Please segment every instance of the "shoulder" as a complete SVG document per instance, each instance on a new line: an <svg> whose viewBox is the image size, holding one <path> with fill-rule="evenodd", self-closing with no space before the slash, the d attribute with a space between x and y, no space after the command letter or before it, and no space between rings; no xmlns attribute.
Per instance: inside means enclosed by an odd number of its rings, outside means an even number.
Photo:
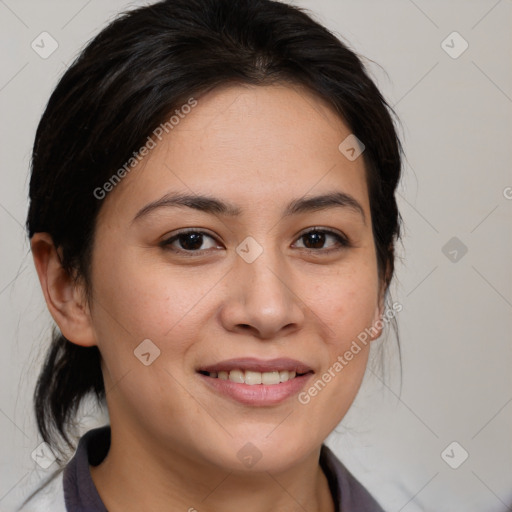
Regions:
<svg viewBox="0 0 512 512"><path fill-rule="evenodd" d="M30 494L16 510L16 512L66 512L66 507L64 498L63 479L63 471L60 470L44 484L38 486L38 488Z"/></svg>
<svg viewBox="0 0 512 512"><path fill-rule="evenodd" d="M106 511L92 480L89 468L90 464L96 465L106 456L110 443L110 426L92 429L85 433L80 439L74 454L67 464L56 471L44 482L39 481L36 488L31 488L15 512L64 512L68 510L95 511Z"/></svg>
<svg viewBox="0 0 512 512"><path fill-rule="evenodd" d="M369 492L342 463L330 449L326 445L322 445L320 460L321 466L327 477L334 497L337 504L337 510L341 510L344 512L385 512L382 508Z"/></svg>

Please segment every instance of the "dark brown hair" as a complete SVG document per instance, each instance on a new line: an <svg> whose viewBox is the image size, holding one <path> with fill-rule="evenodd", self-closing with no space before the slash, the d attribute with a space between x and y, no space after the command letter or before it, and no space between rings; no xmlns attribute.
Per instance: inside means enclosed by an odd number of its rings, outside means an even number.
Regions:
<svg viewBox="0 0 512 512"><path fill-rule="evenodd" d="M29 238L37 232L48 232L62 253L62 264L69 273L88 282L96 219L103 202L92 193L113 175L145 141L155 128L167 119L170 113L188 100L227 83L262 85L284 81L306 87L331 105L365 146L364 156L379 271L386 290L393 275L395 242L400 232L400 219L395 194L401 171L401 148L390 109L357 55L335 36L300 9L272 0L166 0L122 14L91 41L65 73L52 94L38 127L33 148L30 200L27 224ZM98 347L81 347L67 340L56 329L35 389L35 410L39 432L58 454L59 441L64 440L71 447L69 427L83 398L92 392L101 403L105 395Z"/></svg>

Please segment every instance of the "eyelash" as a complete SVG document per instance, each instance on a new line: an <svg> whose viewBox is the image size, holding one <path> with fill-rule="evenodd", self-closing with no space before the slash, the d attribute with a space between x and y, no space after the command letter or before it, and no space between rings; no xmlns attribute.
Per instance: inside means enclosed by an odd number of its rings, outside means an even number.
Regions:
<svg viewBox="0 0 512 512"><path fill-rule="evenodd" d="M317 227L314 227L300 234L297 238L298 240L312 233L321 233L333 236L339 244L340 246L326 249L320 249L298 248L301 250L315 253L328 254L351 247L352 245L347 237L334 231ZM193 229L189 229L180 232L165 240L160 243L160 246L166 250L189 257L195 257L210 251L210 249L194 250L196 251L171 248L171 244L181 236L194 233L204 235L215 240L215 237L204 231Z"/></svg>

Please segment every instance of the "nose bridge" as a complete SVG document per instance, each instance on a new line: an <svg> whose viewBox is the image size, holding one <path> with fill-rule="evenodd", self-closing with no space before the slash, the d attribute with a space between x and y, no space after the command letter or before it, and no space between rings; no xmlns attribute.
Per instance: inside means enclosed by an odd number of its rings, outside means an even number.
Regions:
<svg viewBox="0 0 512 512"><path fill-rule="evenodd" d="M253 239L247 239L237 247L237 256L234 264L232 278L232 289L230 295L228 312L225 318L230 329L243 325L245 329L249 326L256 330L260 337L270 337L275 335L283 328L292 325L298 326L302 321L302 312L298 298L293 291L292 277L284 259L278 248L274 247L268 242L266 248Z"/></svg>
<svg viewBox="0 0 512 512"><path fill-rule="evenodd" d="M241 261L236 263L243 281L243 275L248 276L243 290L246 301L252 301L253 305L257 305L259 300L262 304L266 304L269 308L278 306L282 307L290 300L289 296L290 292L286 277L287 272L276 250L267 247L253 262Z"/></svg>

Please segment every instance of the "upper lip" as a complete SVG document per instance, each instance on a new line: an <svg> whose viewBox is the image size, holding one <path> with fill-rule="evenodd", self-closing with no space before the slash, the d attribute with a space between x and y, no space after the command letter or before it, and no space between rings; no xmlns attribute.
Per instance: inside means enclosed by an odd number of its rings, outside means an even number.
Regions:
<svg viewBox="0 0 512 512"><path fill-rule="evenodd" d="M201 366L197 371L210 372L215 372L237 370L264 372L281 371L294 371L298 374L308 373L314 371L308 365L300 361L288 358L281 358L266 360L255 358L236 358L227 360L206 366Z"/></svg>

